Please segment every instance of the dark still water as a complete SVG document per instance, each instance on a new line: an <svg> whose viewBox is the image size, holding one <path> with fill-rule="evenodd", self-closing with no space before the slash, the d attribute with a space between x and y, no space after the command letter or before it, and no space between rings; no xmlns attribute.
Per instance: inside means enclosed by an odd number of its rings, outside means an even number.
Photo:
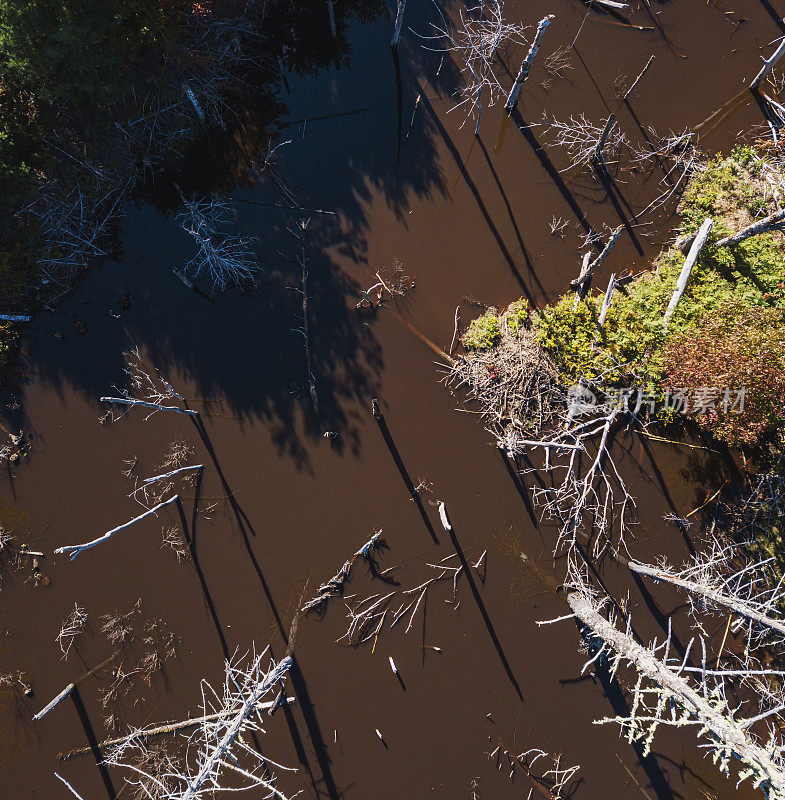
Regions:
<svg viewBox="0 0 785 800"><path fill-rule="evenodd" d="M118 654L79 685L81 696L98 740L127 728L197 715L202 677L220 684L225 654L268 645L281 658L296 609L379 527L390 548L382 558L404 588L419 586L455 549L440 527L435 503L445 501L463 554L471 562L488 550L476 597L464 578L432 587L408 634L403 623L355 649L338 641L348 626L344 602L334 599L324 619L300 617L295 641L297 703L268 721L262 745L271 758L300 769L279 779L282 790L332 798L470 798L474 779L478 798L526 798L533 784L487 757L500 743L515 754L536 746L581 767L575 798L736 797L739 792L698 752L693 734L662 734L643 762L612 725L591 724L616 713L598 680L579 673L585 660L573 622L538 628L536 621L562 615L565 607L504 554L515 540L550 570L553 530L536 524L475 414L457 411L433 347L449 349L457 305L464 325L482 303L503 305L525 294L539 304L558 295L577 274L584 228L629 224L604 271L640 270L670 235L668 212L634 218L660 191L660 174L617 173L615 201L587 174L560 171L569 163L540 126L524 134L494 109L485 113L479 138L450 107L456 66L429 51L407 30L400 52L400 93L388 42L393 23L385 19L351 28L346 65L303 78L290 75L276 173L312 213L305 237L309 292L309 326L319 414L310 400L303 344L297 226L303 215L284 208L271 179L236 189L239 229L256 237L264 271L252 296L230 291L211 302L189 290L171 273L191 256L191 242L172 217L147 206L126 209L121 258L94 271L59 313L40 318L30 329L27 379L18 398L33 442L31 453L2 480L0 523L18 540L46 553L37 587L27 566L3 575L0 672L22 669L33 686L33 697L0 696L0 793L4 798L67 797L55 769L91 800L107 793L91 755L58 762L57 754L85 744L85 731L70 701L36 724L30 716L68 684ZM618 120L635 142L653 125L660 134L697 126L750 82L780 29L769 13L775 2L645 3L629 18L644 31L591 12L577 0L510 4L506 16L531 26L547 12L557 14L518 107L526 123L581 114L599 124L652 53L656 59ZM640 503L635 555L684 557L687 545L662 515L692 510L719 484L697 452L621 438L624 465ZM193 449L185 463L205 465L202 485L177 484L196 541L194 562L162 546L162 530L179 523L170 509L70 561L53 548L86 541L142 512L122 471L136 460L139 477L155 475L177 441ZM203 414L204 432L183 415L130 413L114 424L100 424L100 397L124 385L124 353L135 346ZM137 630L156 621L179 639L176 655L148 680L136 672L114 697L106 695L120 668L130 673L148 651L143 632L122 646L102 634L102 614L129 612L140 597ZM613 568L605 577L618 596L628 593L640 636L662 635L651 606L670 613L682 600L666 591L646 599ZM355 308L361 291L398 262L415 285L400 302L375 314ZM376 396L411 480L423 482L423 507L441 541L435 546L369 410ZM702 145L709 152L728 149L739 131L760 122L757 109L743 102ZM63 660L55 637L75 601L88 612L88 627ZM563 78L546 74L543 57L573 40L583 24ZM349 590L359 598L388 589L359 564ZM408 0L407 25L424 34L437 11ZM208 146L181 181L196 187L209 169ZM569 221L563 238L549 233L553 217ZM394 657L403 686L389 668Z"/></svg>

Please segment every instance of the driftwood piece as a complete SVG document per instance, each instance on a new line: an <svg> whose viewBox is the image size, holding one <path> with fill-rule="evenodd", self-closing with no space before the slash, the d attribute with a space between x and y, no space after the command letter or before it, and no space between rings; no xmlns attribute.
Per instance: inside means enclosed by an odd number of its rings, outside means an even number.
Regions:
<svg viewBox="0 0 785 800"><path fill-rule="evenodd" d="M522 86L528 75L534 60L539 50L546 29L554 18L554 15L549 14L538 22L537 30L527 55L524 59L509 94L505 104L505 110L509 113L516 108L519 98Z"/></svg>
<svg viewBox="0 0 785 800"><path fill-rule="evenodd" d="M123 531L130 527L134 524L148 517L156 514L159 510L168 505L179 500L178 494L160 503L136 517L93 540L79 545L69 545L54 549L56 554L70 553L70 560L72 560L83 551L106 541L114 535Z"/></svg>
<svg viewBox="0 0 785 800"><path fill-rule="evenodd" d="M40 711L33 716L33 721L38 721L52 710L67 697L68 697L75 688L75 683L69 683L57 696Z"/></svg>
<svg viewBox="0 0 785 800"><path fill-rule="evenodd" d="M691 246L678 279L676 288L673 293L663 318L663 329L667 330L674 312L684 293L691 273L699 254L707 239L713 225L713 219L707 218L702 224Z"/></svg>

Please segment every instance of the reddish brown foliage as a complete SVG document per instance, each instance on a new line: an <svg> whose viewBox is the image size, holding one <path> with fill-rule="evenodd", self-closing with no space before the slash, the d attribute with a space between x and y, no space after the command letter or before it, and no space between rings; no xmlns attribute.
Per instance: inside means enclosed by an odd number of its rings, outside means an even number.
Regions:
<svg viewBox="0 0 785 800"><path fill-rule="evenodd" d="M741 301L733 301L704 318L697 328L672 338L664 347L665 388L685 388L691 396L707 388L719 389L718 400L712 409L697 415L698 424L732 446L756 445L769 435L785 443L785 312L781 309L750 306ZM743 412L739 413L722 400L722 393L729 388L733 399L739 390L744 390Z"/></svg>

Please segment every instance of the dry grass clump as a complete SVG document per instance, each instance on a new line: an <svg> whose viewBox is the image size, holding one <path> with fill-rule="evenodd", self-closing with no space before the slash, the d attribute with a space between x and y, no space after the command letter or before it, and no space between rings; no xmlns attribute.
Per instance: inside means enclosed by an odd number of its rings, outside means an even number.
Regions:
<svg viewBox="0 0 785 800"><path fill-rule="evenodd" d="M525 435L535 435L552 427L565 412L567 399L566 391L560 384L556 365L540 344L528 306L519 301L500 314L495 310L489 310L485 316L493 319L494 332L498 327L498 336L491 347L473 348L464 340L465 352L455 360L447 379L453 389L465 388L476 403L489 429L500 443Z"/></svg>

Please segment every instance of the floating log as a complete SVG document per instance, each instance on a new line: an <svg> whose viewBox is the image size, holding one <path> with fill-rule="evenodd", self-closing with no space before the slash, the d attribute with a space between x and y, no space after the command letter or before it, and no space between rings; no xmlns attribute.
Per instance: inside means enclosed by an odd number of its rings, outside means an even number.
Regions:
<svg viewBox="0 0 785 800"><path fill-rule="evenodd" d="M57 696L40 711L33 716L33 721L38 721L52 710L67 697L68 697L75 688L75 683L69 683ZM91 748L87 748L89 752Z"/></svg>
<svg viewBox="0 0 785 800"><path fill-rule="evenodd" d="M121 532L136 523L148 517L156 514L159 510L168 505L178 501L178 494L158 504L140 515L117 527L107 532L103 535L91 541L77 545L69 545L54 549L56 554L70 553L70 560L72 560L83 551L91 548L107 540L117 533Z"/></svg>

